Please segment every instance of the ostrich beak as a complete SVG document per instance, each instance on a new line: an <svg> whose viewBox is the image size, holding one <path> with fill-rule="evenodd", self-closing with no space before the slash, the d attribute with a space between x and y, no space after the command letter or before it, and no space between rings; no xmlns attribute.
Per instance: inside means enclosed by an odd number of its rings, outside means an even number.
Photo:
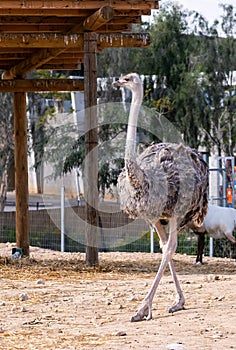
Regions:
<svg viewBox="0 0 236 350"><path fill-rule="evenodd" d="M118 80L114 82L111 84L115 87L120 87L121 85L120 81Z"/></svg>
<svg viewBox="0 0 236 350"><path fill-rule="evenodd" d="M124 86L126 83L127 85L127 79L123 79L122 76L120 79L112 83L113 86L117 87Z"/></svg>

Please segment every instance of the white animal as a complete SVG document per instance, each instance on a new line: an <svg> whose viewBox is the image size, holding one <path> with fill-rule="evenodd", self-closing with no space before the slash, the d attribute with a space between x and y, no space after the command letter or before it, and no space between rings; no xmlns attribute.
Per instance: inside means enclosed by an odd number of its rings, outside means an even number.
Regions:
<svg viewBox="0 0 236 350"><path fill-rule="evenodd" d="M196 227L192 222L186 225L194 232L198 234L198 251L196 261L196 263L202 263L202 257L204 246L204 236L205 234L215 239L219 239L226 238L233 243L236 244L236 240L233 234L234 230L236 226L236 210L232 208L218 206L209 204L208 209L207 215L206 215L202 225L200 227Z"/></svg>
<svg viewBox="0 0 236 350"><path fill-rule="evenodd" d="M184 297L178 281L172 258L177 246L177 234L189 221L193 221L196 226L200 226L202 223L207 211L208 201L207 195L208 183L208 167L198 152L181 144L167 143L160 143L152 145L145 150L140 156L136 157L136 137L138 116L143 97L143 88L142 83L139 77L136 73L132 73L120 78L117 82L113 83L114 86L122 86L126 87L132 91L132 101L130 110L126 142L125 157L125 166L118 178L118 187L121 209L134 218L142 217L155 227L160 239L163 249L162 260L158 271L151 288L138 311L131 319L131 321L140 321L144 319L148 320L152 318L152 303L157 288L165 269L169 265L176 289L177 293L177 297L176 304L169 308L169 312L173 312L184 308ZM160 222L161 218L169 221L169 234L168 238Z"/></svg>

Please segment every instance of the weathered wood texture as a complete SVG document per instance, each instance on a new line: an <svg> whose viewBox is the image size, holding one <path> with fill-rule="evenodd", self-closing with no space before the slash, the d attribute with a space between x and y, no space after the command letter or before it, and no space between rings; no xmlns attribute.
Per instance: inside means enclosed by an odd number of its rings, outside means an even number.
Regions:
<svg viewBox="0 0 236 350"><path fill-rule="evenodd" d="M49 34L51 33L43 34L14 34L16 35L8 34L4 34L0 33L0 40L1 46L0 51L5 48L17 50L20 48L26 48L24 49L32 48L41 49L39 48L56 49L79 49L79 52L83 52L84 44L84 38L83 34ZM105 34L97 34L97 43L101 48L114 47L148 47L150 44L150 35L147 33L109 33ZM51 52L54 54L54 51Z"/></svg>
<svg viewBox="0 0 236 350"><path fill-rule="evenodd" d="M27 146L27 129L26 106L26 93L22 92L16 92L14 95L14 130L15 152L15 181L16 203L16 244L18 248L22 248L24 251L24 255L29 256L29 238L28 215L28 179Z"/></svg>
<svg viewBox="0 0 236 350"><path fill-rule="evenodd" d="M62 69L67 70L72 70L81 69L81 64L83 61L84 51L83 33L87 31L95 31L106 38L98 36L98 49L101 50L107 47L143 47L148 46L148 42L147 38L122 34L132 31L132 23L141 23L141 15L150 15L152 9L158 9L158 1L151 0L147 1L138 0L126 1L121 0L113 1L80 1L68 0L64 1L58 0L54 1L48 0L43 1L37 0L33 1L27 0L22 1L12 0L7 1L3 0L0 5L0 21L1 25L0 42L0 70L7 71L3 76L4 79L13 79L19 76L23 76L32 70L43 69L58 70ZM73 48L73 54L65 59L63 55L65 52L69 53Z"/></svg>
<svg viewBox="0 0 236 350"><path fill-rule="evenodd" d="M28 47L40 49L24 60L21 60L18 64L14 65L7 71L2 74L2 79L14 79L15 77L24 75L34 69L44 68L44 65L49 62L52 62L54 69L59 69L54 59L69 48L74 48L80 52L83 52L84 48L84 35L80 34L70 34L66 35L60 34L38 34L24 35L18 34L14 35L6 34L0 34L1 47L4 48ZM101 50L107 47L147 47L150 43L150 38L149 34L145 34L134 33L130 34L124 33L114 34L101 34L97 35L97 43L99 50ZM80 55L77 59L72 56L72 63L76 66L77 62L80 63L79 58L84 58ZM67 58L67 64L70 64L70 58ZM0 67L2 62L0 56ZM7 62L4 56L5 64ZM49 65L47 69L51 69ZM73 57L76 62L74 63Z"/></svg>
<svg viewBox="0 0 236 350"><path fill-rule="evenodd" d="M113 8L110 6L103 6L98 10L90 16L86 18L82 24L83 25L79 24L73 27L70 33L77 33L85 31L95 31L100 27L108 22L113 18L114 12Z"/></svg>
<svg viewBox="0 0 236 350"><path fill-rule="evenodd" d="M13 80L0 80L0 92L46 92L55 91L53 92L62 91L66 91L64 92L73 91L84 91L84 79L15 79Z"/></svg>
<svg viewBox="0 0 236 350"><path fill-rule="evenodd" d="M33 54L28 58L16 65L11 68L8 72L4 72L2 76L3 79L12 79L19 75L23 75L27 73L33 69L36 69L59 55L66 50L66 46L62 49L63 48L52 49L55 38L55 33L52 42L50 39L50 49L42 49ZM109 6L104 6L92 15L86 18L86 20L81 24L76 25L71 28L67 34L72 35L70 34L81 32L85 30L97 30L101 26L110 20L113 16L113 9ZM64 44L68 43L68 35L64 37ZM39 35L37 34L35 41L39 41ZM29 39L25 39L25 37L20 40L28 42ZM80 35L80 41L84 38ZM32 42L30 46L32 47Z"/></svg>
<svg viewBox="0 0 236 350"><path fill-rule="evenodd" d="M9 10L5 12L9 15L18 11L23 10L34 10L36 13L52 9L56 12L57 10L59 14L61 10L65 11L69 10L72 11L77 12L82 9L87 10L93 10L96 8L100 8L106 5L112 4L113 8L117 10L125 10L140 9L138 10L146 9L157 8L158 4L158 1L151 0L125 1L106 1L102 0L98 1L92 0L91 1L85 0L80 1L70 0L40 0L35 1L29 0L12 0L1 0L1 11Z"/></svg>
<svg viewBox="0 0 236 350"><path fill-rule="evenodd" d="M86 230L85 228L86 236L86 265L93 266L98 264L98 247L97 242L98 220L98 213L97 209L98 201L98 190L97 186L98 176L98 140L97 107L96 109L97 101L97 63L96 59L97 45L97 37L96 33L84 33L84 44L85 66L84 64L85 78L84 90L85 96L85 153L86 157L85 162L85 179L84 183L85 189L86 211Z"/></svg>

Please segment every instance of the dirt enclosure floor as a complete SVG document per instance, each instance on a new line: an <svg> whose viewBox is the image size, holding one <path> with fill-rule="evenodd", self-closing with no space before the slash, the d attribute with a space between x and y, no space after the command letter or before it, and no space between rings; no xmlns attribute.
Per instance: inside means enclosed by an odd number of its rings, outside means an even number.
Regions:
<svg viewBox="0 0 236 350"><path fill-rule="evenodd" d="M152 282L161 258L161 254L135 253L99 253L100 266L96 268L89 268L84 265L85 255L78 253L62 253L31 247L31 257L23 259L11 259L12 244L0 244L0 273L1 277L0 312L0 350L42 350L60 350L118 349L123 350L129 349L210 350L223 350L236 349L236 269L235 260L204 257L205 265L194 265L195 256L174 255L174 262L186 300L185 310L172 314L167 313L167 307L173 303L175 296L174 286L169 271L165 273L157 291L153 305L153 320L131 323L130 319L140 305Z"/></svg>

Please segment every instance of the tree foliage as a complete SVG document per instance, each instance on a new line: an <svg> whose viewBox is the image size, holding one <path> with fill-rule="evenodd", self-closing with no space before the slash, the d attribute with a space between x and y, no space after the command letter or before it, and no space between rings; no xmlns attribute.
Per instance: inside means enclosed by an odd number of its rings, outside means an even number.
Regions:
<svg viewBox="0 0 236 350"><path fill-rule="evenodd" d="M221 5L223 14L220 19L216 19L211 27L208 22L202 15L194 11L189 11L174 3L170 3L161 9L150 26L142 25L139 30L149 30L151 35L151 46L147 49L116 49L114 58L113 50L109 49L98 55L98 63L102 62L102 75L119 75L125 72L135 71L146 76L144 81L145 99L145 104L163 114L173 123L183 135L185 142L189 145L196 148L203 145L209 153L216 146L219 155L223 152L231 155L235 150L235 85L233 85L233 73L236 69L235 52L235 11L232 5Z"/></svg>

